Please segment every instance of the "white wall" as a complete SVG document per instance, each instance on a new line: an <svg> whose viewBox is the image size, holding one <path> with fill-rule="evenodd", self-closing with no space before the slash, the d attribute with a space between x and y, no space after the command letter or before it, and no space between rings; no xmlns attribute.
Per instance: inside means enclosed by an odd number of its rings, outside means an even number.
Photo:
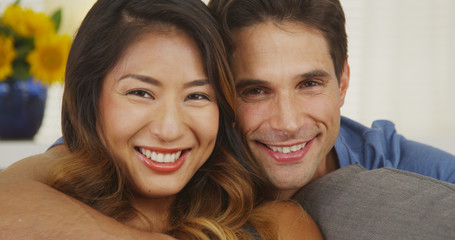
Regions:
<svg viewBox="0 0 455 240"><path fill-rule="evenodd" d="M342 110L343 114L368 125L375 119L389 119L394 121L397 126L398 131L407 137L438 146L448 151L455 152L455 108L451 105L455 104L455 79L452 72L455 65L455 17L452 13L455 11L455 0L341 0L346 15L351 69L351 83L346 103Z"/></svg>

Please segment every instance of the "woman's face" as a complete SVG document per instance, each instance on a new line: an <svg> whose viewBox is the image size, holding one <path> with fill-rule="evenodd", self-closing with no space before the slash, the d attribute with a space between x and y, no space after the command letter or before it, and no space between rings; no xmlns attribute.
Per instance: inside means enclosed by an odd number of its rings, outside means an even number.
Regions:
<svg viewBox="0 0 455 240"><path fill-rule="evenodd" d="M98 131L104 144L114 159L123 169L137 194L147 197L155 198L172 196L182 189L211 154L216 140L219 122L219 113L214 92L205 72L199 50L191 38L179 31L150 33L143 36L129 47L117 65L105 78L100 97L100 115L98 125Z"/></svg>

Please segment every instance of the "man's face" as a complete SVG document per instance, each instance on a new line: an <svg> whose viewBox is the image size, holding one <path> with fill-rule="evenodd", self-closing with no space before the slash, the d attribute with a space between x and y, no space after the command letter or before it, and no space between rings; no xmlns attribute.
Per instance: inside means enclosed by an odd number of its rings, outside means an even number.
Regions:
<svg viewBox="0 0 455 240"><path fill-rule="evenodd" d="M234 62L233 69L235 75L238 94L238 126L245 137L254 156L263 168L269 179L275 187L273 194L280 198L288 198L312 179L324 174L328 154L333 147L339 132L340 116L340 108L343 104L349 80L349 66L345 64L344 71L338 84L328 46L322 34L318 31L297 23L275 23L267 22L237 30L233 36L236 47L233 57Z"/></svg>

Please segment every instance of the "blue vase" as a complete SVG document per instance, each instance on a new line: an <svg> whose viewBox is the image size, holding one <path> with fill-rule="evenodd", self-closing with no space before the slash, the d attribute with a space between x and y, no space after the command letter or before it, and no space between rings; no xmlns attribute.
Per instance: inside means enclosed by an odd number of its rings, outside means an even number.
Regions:
<svg viewBox="0 0 455 240"><path fill-rule="evenodd" d="M47 95L47 86L43 86L40 82L35 82L33 78L26 80L14 80L10 78L0 83L0 138L13 140L20 139L32 139L38 131L42 123Z"/></svg>

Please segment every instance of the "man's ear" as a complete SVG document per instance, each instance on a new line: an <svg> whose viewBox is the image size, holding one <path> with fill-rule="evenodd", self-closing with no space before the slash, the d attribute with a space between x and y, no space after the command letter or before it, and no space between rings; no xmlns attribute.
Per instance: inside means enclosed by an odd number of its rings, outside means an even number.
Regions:
<svg viewBox="0 0 455 240"><path fill-rule="evenodd" d="M342 73L340 77L339 88L340 86L340 107L344 106L345 98L349 85L350 77L350 68L348 62L348 58L346 57L344 64Z"/></svg>

